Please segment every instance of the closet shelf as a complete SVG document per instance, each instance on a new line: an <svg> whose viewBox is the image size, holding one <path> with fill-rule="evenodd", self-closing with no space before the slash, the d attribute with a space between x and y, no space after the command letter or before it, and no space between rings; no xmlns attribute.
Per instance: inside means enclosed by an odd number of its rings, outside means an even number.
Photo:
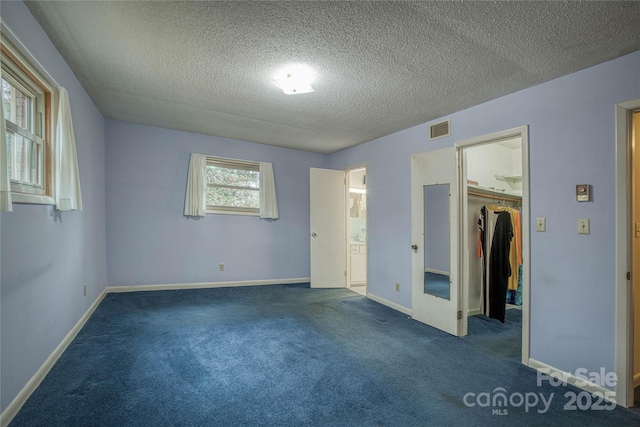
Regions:
<svg viewBox="0 0 640 427"><path fill-rule="evenodd" d="M504 181L511 184L522 182L522 176L520 175L505 176L503 175L495 175L496 180Z"/></svg>
<svg viewBox="0 0 640 427"><path fill-rule="evenodd" d="M497 198L514 198L521 201L522 197L521 194L517 194L509 191L503 191L495 189L468 184L467 186L468 192Z"/></svg>

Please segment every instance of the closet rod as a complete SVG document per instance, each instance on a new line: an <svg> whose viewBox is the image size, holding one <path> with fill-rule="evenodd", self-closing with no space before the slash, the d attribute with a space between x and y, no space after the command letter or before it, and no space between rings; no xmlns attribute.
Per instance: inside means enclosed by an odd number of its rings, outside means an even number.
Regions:
<svg viewBox="0 0 640 427"><path fill-rule="evenodd" d="M496 200L506 200L515 202L522 203L522 199L520 198L510 196L506 195L500 195L498 194L494 195L484 194L470 190L469 189L468 194L489 199Z"/></svg>

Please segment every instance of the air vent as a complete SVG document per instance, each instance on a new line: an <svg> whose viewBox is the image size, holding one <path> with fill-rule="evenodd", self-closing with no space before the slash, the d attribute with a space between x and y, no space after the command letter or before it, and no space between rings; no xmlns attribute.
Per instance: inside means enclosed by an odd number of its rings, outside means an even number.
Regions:
<svg viewBox="0 0 640 427"><path fill-rule="evenodd" d="M448 120L432 125L430 128L430 140L432 140L444 137L450 136L450 119L446 119Z"/></svg>

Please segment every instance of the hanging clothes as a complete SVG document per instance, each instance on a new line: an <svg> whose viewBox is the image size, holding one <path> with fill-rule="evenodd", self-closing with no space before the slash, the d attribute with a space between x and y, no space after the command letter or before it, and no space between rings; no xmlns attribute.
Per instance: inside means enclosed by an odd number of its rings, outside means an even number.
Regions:
<svg viewBox="0 0 640 427"><path fill-rule="evenodd" d="M489 207L485 206L481 210L481 216L479 221L479 225L481 230L482 256L482 263L483 269L482 284L480 294L481 305L480 308L481 312L487 316L490 316L491 309L490 296L488 291L491 280L491 271L489 267L489 256L497 218L493 211Z"/></svg>
<svg viewBox="0 0 640 427"><path fill-rule="evenodd" d="M512 270L515 273L509 278L507 296L507 303L518 306L522 306L522 246L521 223L521 212L514 209L512 216L512 224L514 227L514 238L512 242L512 247L510 253L510 259Z"/></svg>
<svg viewBox="0 0 640 427"><path fill-rule="evenodd" d="M512 275L509 277L508 284L508 289L513 291L517 290L519 280L518 265L522 263L520 235L520 212L512 208L507 208L511 218L512 227L514 235L514 244L512 244L509 253L509 259L512 271Z"/></svg>
<svg viewBox="0 0 640 427"><path fill-rule="evenodd" d="M489 261L489 277L490 279L488 288L489 300L489 317L497 319L504 323L505 319L506 301L506 297L508 281L512 273L511 264L509 258L511 245L511 241L514 236L510 212L504 211L497 214L495 229L492 240Z"/></svg>
<svg viewBox="0 0 640 427"><path fill-rule="evenodd" d="M519 276L518 259L521 255L517 246L517 240L512 246L512 240L517 234L517 225L519 221L516 210L502 206L490 205L481 207L478 221L479 231L478 242L479 246L478 253L482 259L482 282L480 294L481 300L481 312L488 317L497 319L504 323L507 298L507 293L510 281L515 279L515 289L518 289Z"/></svg>

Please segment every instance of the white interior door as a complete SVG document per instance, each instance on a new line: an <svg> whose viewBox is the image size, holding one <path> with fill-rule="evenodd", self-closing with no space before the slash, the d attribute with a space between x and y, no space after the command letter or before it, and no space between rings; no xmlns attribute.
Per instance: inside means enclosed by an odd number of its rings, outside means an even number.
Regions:
<svg viewBox="0 0 640 427"><path fill-rule="evenodd" d="M346 286L346 240L345 171L311 168L310 173L310 274L311 288L337 288Z"/></svg>
<svg viewBox="0 0 640 427"><path fill-rule="evenodd" d="M458 206L458 172L455 147L412 155L412 253L412 317L417 320L456 336L460 336L462 323L458 317L461 309L458 281L458 260L459 244L458 225L459 221Z"/></svg>

